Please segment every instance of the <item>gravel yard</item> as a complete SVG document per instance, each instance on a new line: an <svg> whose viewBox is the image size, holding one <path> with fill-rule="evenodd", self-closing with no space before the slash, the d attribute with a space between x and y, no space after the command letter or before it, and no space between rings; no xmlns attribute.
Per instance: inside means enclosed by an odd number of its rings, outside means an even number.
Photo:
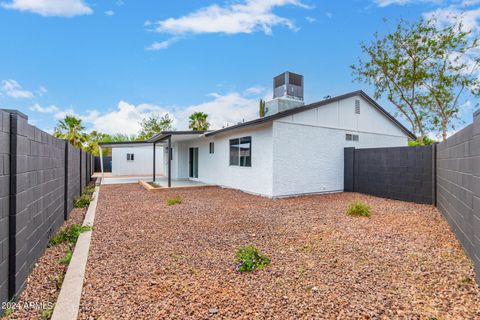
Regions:
<svg viewBox="0 0 480 320"><path fill-rule="evenodd" d="M101 187L80 312L80 319L205 319L209 318L278 319L314 318L318 319L393 318L424 319L480 319L480 292L474 279L473 266L441 215L432 207L350 193L310 196L274 200L216 187L148 192L138 185L110 185ZM232 267L236 248L252 243L270 257L272 265L253 273L236 273ZM358 198L371 206L371 218L346 216L345 211L350 202ZM168 207L165 200L181 195L182 203Z"/></svg>

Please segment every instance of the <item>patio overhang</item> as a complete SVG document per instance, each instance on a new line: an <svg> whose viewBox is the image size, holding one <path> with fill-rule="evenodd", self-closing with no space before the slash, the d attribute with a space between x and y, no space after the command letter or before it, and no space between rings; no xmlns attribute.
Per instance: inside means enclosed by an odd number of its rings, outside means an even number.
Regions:
<svg viewBox="0 0 480 320"><path fill-rule="evenodd" d="M204 136L204 134L211 131L163 131L153 137L146 141L154 144L154 151L157 143L167 142L168 158L168 172L167 176L168 180L168 187L171 188L171 173L172 151L172 143L193 140L200 137ZM155 167L154 165L153 180L155 182ZM155 150L154 152L154 164L155 162Z"/></svg>
<svg viewBox="0 0 480 320"><path fill-rule="evenodd" d="M154 136L145 142L154 143L156 143L162 141L166 141L170 136L171 138L173 143L174 142L186 141L198 138L203 136L207 133L212 132L210 131L193 131L189 130L191 131L163 131L160 133Z"/></svg>
<svg viewBox="0 0 480 320"><path fill-rule="evenodd" d="M102 148L115 148L136 147L153 146L153 171L152 176L154 183L156 179L156 146L161 145L165 148L167 148L168 154L168 159L167 164L168 172L167 176L168 180L168 187L172 187L171 178L172 147L172 143L193 140L203 136L212 131L163 131L149 139L144 141L107 142L103 142L99 143L100 159L102 178L104 177Z"/></svg>

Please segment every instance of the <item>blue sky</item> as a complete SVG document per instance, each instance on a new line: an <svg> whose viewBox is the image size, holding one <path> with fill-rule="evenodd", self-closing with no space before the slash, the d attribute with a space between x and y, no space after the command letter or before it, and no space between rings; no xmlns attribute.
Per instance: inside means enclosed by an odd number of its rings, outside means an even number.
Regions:
<svg viewBox="0 0 480 320"><path fill-rule="evenodd" d="M373 95L373 90L366 85L353 82L349 66L360 56L359 42L371 40L374 33L392 30L400 18L412 20L433 12L441 19L448 20L451 13L464 12L465 23L478 32L480 28L480 0L363 0L343 1L299 0L176 1L90 0L0 0L0 108L18 109L28 115L31 123L51 133L59 118L70 113L80 116L89 130L94 129L109 133L137 133L140 118L152 113L162 114L168 112L174 117L176 129L186 129L188 115L194 111L206 111L214 128L257 117L258 99L271 97L272 77L287 70L303 74L305 78L306 102L314 102L328 95L332 96L359 89ZM475 101L469 101L462 116L465 123L471 122ZM382 105L393 114L394 110L387 101L381 100Z"/></svg>

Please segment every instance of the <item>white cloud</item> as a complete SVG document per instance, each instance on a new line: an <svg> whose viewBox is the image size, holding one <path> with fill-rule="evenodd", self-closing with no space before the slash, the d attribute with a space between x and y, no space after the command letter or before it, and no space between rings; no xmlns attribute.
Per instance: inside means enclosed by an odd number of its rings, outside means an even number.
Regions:
<svg viewBox="0 0 480 320"><path fill-rule="evenodd" d="M480 4L480 0L466 0L462 1L461 5L466 7L471 6L478 4Z"/></svg>
<svg viewBox="0 0 480 320"><path fill-rule="evenodd" d="M150 51L156 51L169 48L171 45L179 41L180 41L181 38L179 37L175 37L159 42L155 42L153 43L149 46L145 48L145 50Z"/></svg>
<svg viewBox="0 0 480 320"><path fill-rule="evenodd" d="M37 103L30 107L30 110L42 113L57 113L60 111L59 108L54 105L46 106L48 107L43 107Z"/></svg>
<svg viewBox="0 0 480 320"><path fill-rule="evenodd" d="M333 13L329 12L326 12L325 14L327 18L331 19L333 17Z"/></svg>
<svg viewBox="0 0 480 320"><path fill-rule="evenodd" d="M60 110L54 113L54 118L57 120L62 120L67 116L73 116L77 117L82 118L80 115L75 112L73 108L67 108L69 109L61 110Z"/></svg>
<svg viewBox="0 0 480 320"><path fill-rule="evenodd" d="M213 93L208 96L214 99L197 105L192 105L182 109L177 110L174 114L176 119L178 119L178 129L184 129L188 128L188 117L194 112L198 111L207 113L209 115L208 120L211 125L211 129L219 129L225 126L237 124L239 122L252 120L258 117L258 112L259 104L258 99L245 97L238 93L231 93L223 95Z"/></svg>
<svg viewBox="0 0 480 320"><path fill-rule="evenodd" d="M37 89L37 93L40 97L41 96L45 95L48 91L44 86L40 86L38 90Z"/></svg>
<svg viewBox="0 0 480 320"><path fill-rule="evenodd" d="M391 5L404 5L408 4L427 3L438 3L436 4L442 3L442 0L375 0L375 3L380 7L385 7Z"/></svg>
<svg viewBox="0 0 480 320"><path fill-rule="evenodd" d="M71 17L79 15L85 15L93 13L93 10L82 0L13 0L10 2L2 2L0 5L6 9L8 9L31 12L43 16L48 16Z"/></svg>
<svg viewBox="0 0 480 320"><path fill-rule="evenodd" d="M442 26L454 23L458 21L462 22L464 30L467 31L472 31L476 33L480 32L480 8L470 10L466 10L455 6L449 6L445 8L440 8L436 10L429 12L425 13L424 15L427 19L434 18L436 19L438 24Z"/></svg>
<svg viewBox="0 0 480 320"><path fill-rule="evenodd" d="M244 91L244 95L259 95L265 92L265 88L257 86L248 88Z"/></svg>
<svg viewBox="0 0 480 320"><path fill-rule="evenodd" d="M317 20L315 18L308 16L304 18L308 21L306 22L313 23Z"/></svg>
<svg viewBox="0 0 480 320"><path fill-rule="evenodd" d="M132 134L137 134L140 129L139 123L143 118L153 114L163 114L169 111L168 110L159 106L148 104L141 104L136 106L124 101L120 101L116 109L106 113L101 113L95 110L89 111L87 115L81 117L86 124L91 124L93 130L95 130L111 134L117 133Z"/></svg>
<svg viewBox="0 0 480 320"><path fill-rule="evenodd" d="M103 13L108 16L113 16L115 14L113 10L108 10Z"/></svg>
<svg viewBox="0 0 480 320"><path fill-rule="evenodd" d="M4 94L12 98L18 99L23 98L31 98L34 96L32 92L23 89L20 84L16 81L11 79L7 80L2 80L1 84L0 89Z"/></svg>
<svg viewBox="0 0 480 320"><path fill-rule="evenodd" d="M156 32L179 35L213 33L237 34L240 33L253 33L258 31L262 31L266 34L271 34L274 26L285 26L293 30L297 29L293 21L287 18L276 15L273 11L276 7L290 5L303 8L311 8L298 0L245 0L241 2L235 2L222 6L215 4L205 7L184 16L177 18L170 18L156 22Z"/></svg>
<svg viewBox="0 0 480 320"><path fill-rule="evenodd" d="M173 121L174 127L179 130L188 130L188 117L194 112L200 111L209 114L208 120L212 129L219 129L225 126L237 124L239 122L251 120L258 117L258 100L264 91L257 87L253 87L244 91L243 94L236 92L225 94L212 93L207 95L208 99L202 103L181 107L169 107L152 104L141 104L135 105L122 100L118 104L114 109L107 112L101 112L97 110L90 110L81 114L76 113L73 108L62 110L55 106L43 107L37 104L31 107L31 110L44 113L51 113L55 119L59 120L64 118L67 115L73 115L82 119L88 130L95 130L111 134L119 133L128 134L137 134L140 129L139 122L150 115L162 115L169 113Z"/></svg>

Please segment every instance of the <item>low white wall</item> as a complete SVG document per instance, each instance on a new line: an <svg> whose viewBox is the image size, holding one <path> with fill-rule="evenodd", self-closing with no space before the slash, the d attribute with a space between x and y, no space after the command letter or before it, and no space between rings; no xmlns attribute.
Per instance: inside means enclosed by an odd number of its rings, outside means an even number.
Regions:
<svg viewBox="0 0 480 320"><path fill-rule="evenodd" d="M407 137L370 133L348 130L327 128L318 126L275 121L273 125L273 196L278 197L298 194L328 192L343 191L344 177L344 147L350 147L362 148L379 147L407 146L408 141ZM359 134L359 142L344 140L346 133Z"/></svg>
<svg viewBox="0 0 480 320"><path fill-rule="evenodd" d="M153 174L153 147L143 146L141 147L116 147L112 149L112 175L117 176L148 176ZM163 157L164 152L162 147L156 146L156 174L160 175L164 174ZM134 154L134 161L127 161L127 153L131 153Z"/></svg>

